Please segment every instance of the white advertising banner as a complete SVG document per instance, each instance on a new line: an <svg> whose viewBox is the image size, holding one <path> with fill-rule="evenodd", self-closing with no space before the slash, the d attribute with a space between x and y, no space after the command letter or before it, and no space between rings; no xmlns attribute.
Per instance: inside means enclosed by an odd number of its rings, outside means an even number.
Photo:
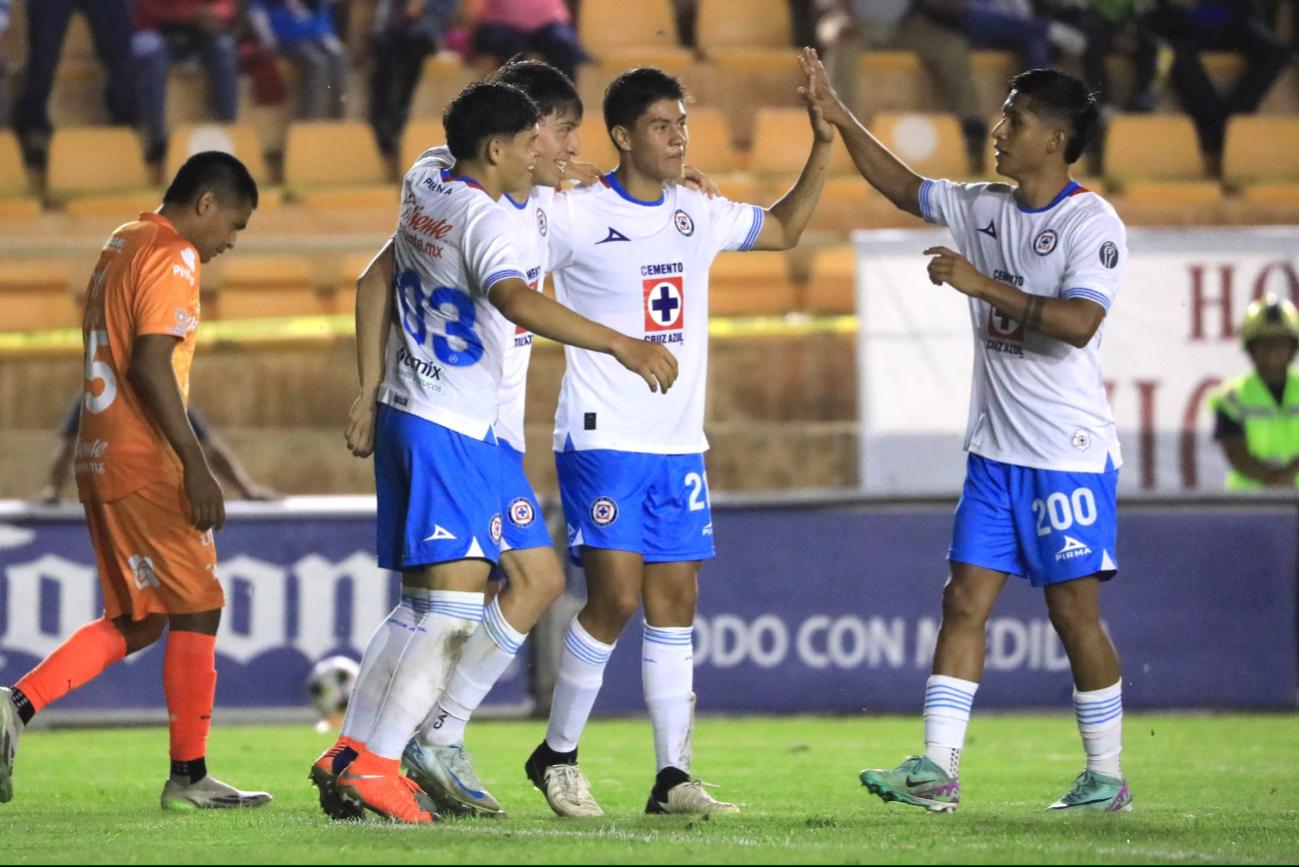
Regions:
<svg viewBox="0 0 1299 867"><path fill-rule="evenodd" d="M1248 302L1270 291L1299 302L1299 228L1130 229L1130 258L1120 292L1104 324L1101 356L1124 457L1119 489L1122 493L1220 491L1227 466L1212 438L1213 421L1204 401L1213 386L1250 368L1237 331ZM924 249L935 244L953 245L947 230L856 232L861 488L870 494L917 495L958 493L964 477L963 440L967 416L974 339L991 339L972 333L966 297L947 286L935 287L927 279Z"/></svg>

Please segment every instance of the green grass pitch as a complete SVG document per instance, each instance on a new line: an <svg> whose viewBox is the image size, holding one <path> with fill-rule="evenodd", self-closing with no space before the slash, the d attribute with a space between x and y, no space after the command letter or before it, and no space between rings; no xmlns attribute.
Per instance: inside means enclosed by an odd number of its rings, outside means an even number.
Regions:
<svg viewBox="0 0 1299 867"><path fill-rule="evenodd" d="M919 745L919 718L703 718L696 727L695 773L720 785L717 796L740 803L744 813L710 820L643 815L653 764L649 724L644 720L594 722L583 741L582 763L608 816L599 820L559 820L522 776L522 763L544 731L544 722L484 722L471 725L469 745L483 779L512 815L503 821L448 820L430 828L329 822L319 813L306 767L333 738L304 727L217 727L210 738L209 765L216 776L242 787L270 789L277 801L260 811L163 814L157 802L167 766L164 729L33 731L19 745L13 802L0 807L0 863L412 863L447 865L499 863L980 863L1299 862L1299 726L1294 715L1127 715L1124 765L1136 798L1133 814L1078 816L1044 815L1042 808L1066 791L1082 764L1081 745L1071 716L981 715L972 724L962 774L964 803L954 815L935 815L874 799L859 784L855 775L862 766L892 766Z"/></svg>

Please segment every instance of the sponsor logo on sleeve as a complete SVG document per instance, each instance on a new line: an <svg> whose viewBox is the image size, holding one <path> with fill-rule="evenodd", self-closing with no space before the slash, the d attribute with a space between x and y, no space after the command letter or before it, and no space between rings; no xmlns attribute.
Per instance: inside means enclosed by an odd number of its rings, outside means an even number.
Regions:
<svg viewBox="0 0 1299 867"><path fill-rule="evenodd" d="M1103 266L1108 269L1112 269L1117 266L1119 258L1119 252L1117 246L1114 242L1108 241L1101 246L1099 254L1099 258Z"/></svg>

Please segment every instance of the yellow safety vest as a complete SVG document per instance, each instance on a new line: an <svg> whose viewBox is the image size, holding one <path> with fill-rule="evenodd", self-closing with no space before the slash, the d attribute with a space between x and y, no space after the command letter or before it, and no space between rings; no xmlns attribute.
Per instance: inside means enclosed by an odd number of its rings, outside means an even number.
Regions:
<svg viewBox="0 0 1299 867"><path fill-rule="evenodd" d="M1299 455L1299 374L1292 370L1288 375L1282 403L1278 405L1271 391L1255 371L1221 384L1209 395L1209 406L1216 413L1221 412L1244 427L1247 448L1254 457L1268 464L1282 466ZM1227 490L1258 489L1264 487L1262 483L1230 469L1226 481ZM1299 487L1299 475L1295 481Z"/></svg>

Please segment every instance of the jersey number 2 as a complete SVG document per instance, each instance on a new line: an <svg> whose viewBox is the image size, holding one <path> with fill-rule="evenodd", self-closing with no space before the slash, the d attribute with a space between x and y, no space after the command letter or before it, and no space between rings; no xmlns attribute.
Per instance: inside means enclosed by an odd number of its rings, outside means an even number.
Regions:
<svg viewBox="0 0 1299 867"><path fill-rule="evenodd" d="M421 345L426 345L429 337L429 324L425 317L425 312L435 312L448 317L443 324L442 333L434 333L432 341L434 353L440 362L454 367L471 366L480 359L484 351L481 339L473 330L476 319L476 310L472 301L463 291L449 287L437 287L426 294L417 273L412 271L402 271L397 278L397 288L402 307L402 319L405 330Z"/></svg>

